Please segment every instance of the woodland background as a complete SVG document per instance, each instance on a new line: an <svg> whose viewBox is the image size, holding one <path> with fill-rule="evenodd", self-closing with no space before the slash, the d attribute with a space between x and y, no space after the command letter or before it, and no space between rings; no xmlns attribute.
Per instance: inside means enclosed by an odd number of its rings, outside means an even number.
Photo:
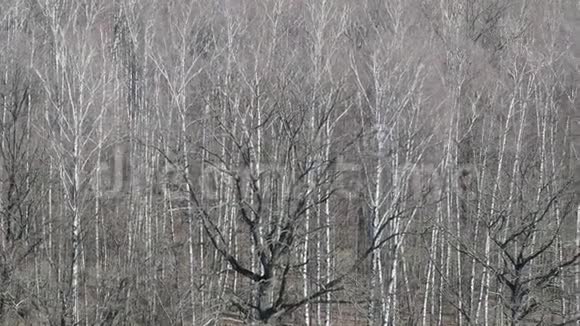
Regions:
<svg viewBox="0 0 580 326"><path fill-rule="evenodd" d="M569 0L210 0L0 0L0 324L5 325L509 325L580 325L580 114L578 92L580 73L580 2Z"/></svg>

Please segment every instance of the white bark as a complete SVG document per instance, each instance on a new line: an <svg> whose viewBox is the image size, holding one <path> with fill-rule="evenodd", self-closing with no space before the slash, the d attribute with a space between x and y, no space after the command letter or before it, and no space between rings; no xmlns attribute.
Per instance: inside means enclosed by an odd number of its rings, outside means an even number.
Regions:
<svg viewBox="0 0 580 326"><path fill-rule="evenodd" d="M507 140L507 135L510 129L511 121L513 117L516 103L515 95L511 100L509 105L504 127L501 132L499 155L497 165L495 184L492 193L489 215L493 216L497 203L497 196L500 190L500 186ZM483 304L483 323L485 326L489 325L489 295L491 279L490 272L491 272L487 266L490 266L491 262L491 245L490 230L488 229L486 235L484 257L485 255L485 266L482 283L482 292L483 296L482 301L478 302L478 307L476 311L475 321L479 320L480 305Z"/></svg>

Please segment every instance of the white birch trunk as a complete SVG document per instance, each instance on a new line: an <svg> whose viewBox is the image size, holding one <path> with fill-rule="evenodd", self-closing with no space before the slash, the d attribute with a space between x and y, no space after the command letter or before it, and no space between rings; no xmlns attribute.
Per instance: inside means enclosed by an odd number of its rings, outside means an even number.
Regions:
<svg viewBox="0 0 580 326"><path fill-rule="evenodd" d="M423 301L422 318L422 326L430 325L430 318L432 318L434 314L435 301L433 300L435 293L435 271L434 273L435 266L434 266L437 256L439 233L438 222L431 233L431 240L430 244L431 254L428 260L425 289ZM439 217L440 206L438 203L437 207L437 211L435 214ZM431 305L429 310L429 298L431 295ZM430 317L428 323L428 316Z"/></svg>
<svg viewBox="0 0 580 326"><path fill-rule="evenodd" d="M497 194L500 188L501 177L507 139L507 135L514 110L516 97L512 97L508 110L506 121L502 133L496 176L495 185L492 192L492 197L490 209L490 214L493 215L495 211ZM489 296L490 282L491 280L489 268L484 268L484 278L482 281L483 305L483 322L484 326L489 326ZM485 266L490 266L491 260L490 254L491 252L491 240L489 230L487 230L485 245ZM476 320L478 320L479 312L479 306L476 315Z"/></svg>

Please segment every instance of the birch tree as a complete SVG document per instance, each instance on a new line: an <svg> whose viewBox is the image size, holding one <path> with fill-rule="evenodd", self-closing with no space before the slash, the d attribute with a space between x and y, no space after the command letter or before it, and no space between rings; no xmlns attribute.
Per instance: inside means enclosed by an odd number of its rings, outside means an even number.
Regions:
<svg viewBox="0 0 580 326"><path fill-rule="evenodd" d="M54 4L47 3L41 8L49 23L45 31L54 46L54 61L44 66L35 67L36 73L42 84L44 93L48 100L50 110L46 113L46 135L51 141L51 148L59 164L60 179L65 207L64 214L59 222L70 227L65 245L68 267L67 278L62 287L63 322L67 320L74 324L80 322L87 314L88 307L82 305L83 279L82 272L83 237L86 232L85 228L90 192L88 188L94 166L95 132L104 108L95 107L99 92L99 88L103 86L99 68L103 63L97 59L97 50L91 41L95 36L91 28L100 11L100 7L94 6L85 8L80 5L69 7L58 7ZM77 23L81 16L85 23L79 26ZM67 19L63 21L60 18L63 13Z"/></svg>

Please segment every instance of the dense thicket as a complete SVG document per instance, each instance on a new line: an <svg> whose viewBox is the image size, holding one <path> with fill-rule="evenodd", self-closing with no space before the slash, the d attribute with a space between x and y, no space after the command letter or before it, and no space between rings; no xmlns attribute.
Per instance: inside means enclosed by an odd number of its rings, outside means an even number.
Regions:
<svg viewBox="0 0 580 326"><path fill-rule="evenodd" d="M580 54L580 6L573 0L374 0L352 1L308 0L170 0L166 1L102 0L1 0L0 9L0 325L235 325L239 324L314 325L580 325L580 117L578 93Z"/></svg>

